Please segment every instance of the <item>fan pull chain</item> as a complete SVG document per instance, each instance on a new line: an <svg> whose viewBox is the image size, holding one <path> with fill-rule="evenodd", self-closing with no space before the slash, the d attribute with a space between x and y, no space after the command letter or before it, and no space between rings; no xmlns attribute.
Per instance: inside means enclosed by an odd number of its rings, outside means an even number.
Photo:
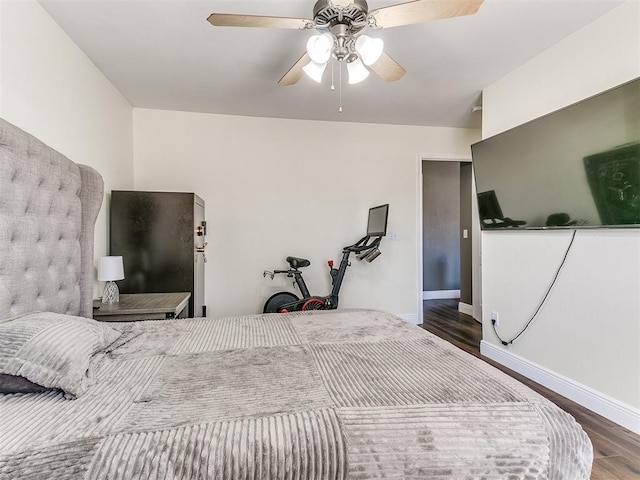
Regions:
<svg viewBox="0 0 640 480"><path fill-rule="evenodd" d="M334 63L335 63L332 59L331 64L331 91L335 91L334 80Z"/></svg>
<svg viewBox="0 0 640 480"><path fill-rule="evenodd" d="M339 113L343 113L342 102L342 62L340 62L339 65Z"/></svg>

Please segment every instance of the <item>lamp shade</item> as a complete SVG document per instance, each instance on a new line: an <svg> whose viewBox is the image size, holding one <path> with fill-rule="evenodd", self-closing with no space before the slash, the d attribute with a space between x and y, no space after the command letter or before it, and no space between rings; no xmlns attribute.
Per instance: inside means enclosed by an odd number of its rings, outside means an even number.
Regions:
<svg viewBox="0 0 640 480"><path fill-rule="evenodd" d="M310 78L319 83L321 82L323 73L326 69L327 63L317 63L311 60L307 65L303 67L303 70Z"/></svg>
<svg viewBox="0 0 640 480"><path fill-rule="evenodd" d="M316 63L321 64L325 63L329 60L333 46L333 37L331 33L327 32L323 34L315 35L310 37L307 43L307 52L310 58Z"/></svg>
<svg viewBox="0 0 640 480"><path fill-rule="evenodd" d="M100 258L98 269L98 280L103 281L112 281L125 279L124 278L123 256L106 256Z"/></svg>
<svg viewBox="0 0 640 480"><path fill-rule="evenodd" d="M357 59L347 64L347 68L349 77L348 84L355 84L361 82L369 76L369 72L360 59Z"/></svg>
<svg viewBox="0 0 640 480"><path fill-rule="evenodd" d="M378 38L373 38L366 35L361 35L356 39L355 48L363 63L368 66L376 62L382 55L384 47L384 43L382 39Z"/></svg>

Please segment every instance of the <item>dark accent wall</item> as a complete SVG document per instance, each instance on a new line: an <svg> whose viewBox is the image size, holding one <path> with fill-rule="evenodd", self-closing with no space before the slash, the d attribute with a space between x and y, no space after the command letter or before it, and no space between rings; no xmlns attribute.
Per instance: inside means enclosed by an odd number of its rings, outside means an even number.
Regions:
<svg viewBox="0 0 640 480"><path fill-rule="evenodd" d="M472 305L472 214L471 210L472 204L472 163L460 163L460 302L470 305ZM464 238L465 229L467 233L467 238Z"/></svg>
<svg viewBox="0 0 640 480"><path fill-rule="evenodd" d="M460 163L444 161L422 161L423 187L423 291L456 290L460 289Z"/></svg>

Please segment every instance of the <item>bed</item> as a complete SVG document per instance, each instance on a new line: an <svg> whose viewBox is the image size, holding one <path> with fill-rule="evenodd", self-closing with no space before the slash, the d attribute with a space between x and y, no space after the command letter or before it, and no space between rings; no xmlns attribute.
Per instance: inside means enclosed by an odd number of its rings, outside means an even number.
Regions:
<svg viewBox="0 0 640 480"><path fill-rule="evenodd" d="M0 479L499 479L589 479L593 452L588 437L571 416L512 378L429 333L386 312L362 309L104 324L90 319L93 282L93 226L103 196L100 176L90 168L77 165L9 123L0 120L0 389ZM54 177L60 178L39 195L34 185L45 185ZM68 190L67 200L56 196Z"/></svg>

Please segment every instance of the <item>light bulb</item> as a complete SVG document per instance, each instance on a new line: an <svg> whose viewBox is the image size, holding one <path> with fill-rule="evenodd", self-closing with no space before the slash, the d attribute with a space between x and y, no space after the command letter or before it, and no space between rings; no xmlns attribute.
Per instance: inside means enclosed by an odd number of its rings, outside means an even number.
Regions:
<svg viewBox="0 0 640 480"><path fill-rule="evenodd" d="M320 64L325 63L329 60L333 46L333 37L331 33L327 32L323 34L315 35L311 36L307 43L307 52L313 62Z"/></svg>
<svg viewBox="0 0 640 480"><path fill-rule="evenodd" d="M360 59L357 59L347 64L348 76L349 77L348 82L350 84L355 84L361 82L369 76L369 72Z"/></svg>
<svg viewBox="0 0 640 480"><path fill-rule="evenodd" d="M384 43L382 39L378 38L373 38L366 35L361 35L356 39L355 48L363 63L368 66L376 62L382 55L384 47Z"/></svg>
<svg viewBox="0 0 640 480"><path fill-rule="evenodd" d="M307 65L303 67L303 70L310 78L319 83L321 82L323 73L326 68L327 63L317 63L312 60Z"/></svg>

